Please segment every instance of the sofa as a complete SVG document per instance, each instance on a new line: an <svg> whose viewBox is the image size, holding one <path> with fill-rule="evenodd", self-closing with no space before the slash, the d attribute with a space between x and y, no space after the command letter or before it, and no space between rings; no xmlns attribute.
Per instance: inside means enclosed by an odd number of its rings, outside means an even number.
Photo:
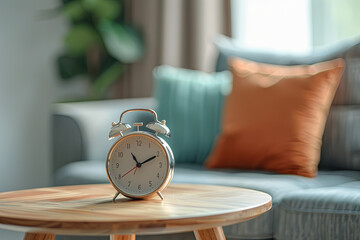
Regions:
<svg viewBox="0 0 360 240"><path fill-rule="evenodd" d="M319 49L310 54L300 56L253 52L241 48L231 39L221 36L215 42L220 52L216 66L216 71L227 70L226 58L234 56L265 63L285 65L310 64L335 58L342 57L346 62L346 68L329 113L324 132L318 173L315 178L261 171L252 171L237 169L207 169L203 164L189 163L176 163L172 183L208 184L249 188L269 193L273 199L273 207L269 212L249 221L224 227L224 231L227 239L269 239L286 240L345 239L360 239L360 97L360 46L358 39L352 39ZM105 161L108 150L114 142L107 140L107 134L111 126L111 122L118 121L120 114L125 110L132 108L151 108L157 111L159 104L154 97L84 102L58 103L53 106L52 124L53 128L53 167L54 185L63 185L108 183L105 168ZM182 233L156 236L140 236L136 239L196 239L192 233ZM141 121L145 123L151 120L147 114L129 114L124 121L131 123ZM84 239L86 238L62 236L56 239ZM99 237L91 237L86 239L103 239Z"/></svg>

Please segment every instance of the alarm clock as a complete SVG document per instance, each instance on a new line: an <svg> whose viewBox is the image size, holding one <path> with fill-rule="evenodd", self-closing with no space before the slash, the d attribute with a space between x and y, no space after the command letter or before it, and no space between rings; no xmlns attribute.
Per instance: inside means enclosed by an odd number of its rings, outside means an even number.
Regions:
<svg viewBox="0 0 360 240"><path fill-rule="evenodd" d="M130 109L123 112L120 116L119 123L113 122L109 135L109 140L118 137L118 139L110 149L107 156L106 163L106 170L108 178L110 182L117 192L114 197L113 201L121 194L127 197L137 199L151 198L157 194L163 201L164 198L161 192L170 182L173 176L174 170L174 157L171 148L163 139L159 137L159 133L170 138L170 130L166 125L166 120L159 121L156 112L151 109ZM140 131L140 127L143 126L143 122L133 123L136 130L127 134L125 132L132 128L131 124L122 122L123 116L129 112L142 111L150 113L154 116L154 121L147 124L145 127L151 131Z"/></svg>

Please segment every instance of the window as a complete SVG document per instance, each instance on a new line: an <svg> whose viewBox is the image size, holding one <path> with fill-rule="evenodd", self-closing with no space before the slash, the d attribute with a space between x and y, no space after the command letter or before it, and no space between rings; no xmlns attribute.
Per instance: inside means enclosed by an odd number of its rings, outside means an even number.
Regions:
<svg viewBox="0 0 360 240"><path fill-rule="evenodd" d="M308 0L232 0L232 28L233 38L237 39L243 46L258 50L272 52L301 53L305 54L313 50L314 47L324 45L335 42L341 39L360 35L360 15L356 14L360 11L360 1L356 0L318 0L314 1Z"/></svg>

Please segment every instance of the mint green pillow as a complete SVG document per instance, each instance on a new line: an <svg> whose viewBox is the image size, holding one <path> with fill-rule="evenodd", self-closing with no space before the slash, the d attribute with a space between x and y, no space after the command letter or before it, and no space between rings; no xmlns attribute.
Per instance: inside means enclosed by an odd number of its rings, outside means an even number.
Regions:
<svg viewBox="0 0 360 240"><path fill-rule="evenodd" d="M171 131L171 138L165 139L169 144L173 151L176 163L194 163L203 164L210 152L220 129L220 124L222 113L222 109L224 100L231 90L232 82L231 73L227 71L208 74L203 72L172 67L170 66L159 66L154 69L153 74L155 84L154 95L158 102L159 107L157 112L160 120L165 119Z"/></svg>

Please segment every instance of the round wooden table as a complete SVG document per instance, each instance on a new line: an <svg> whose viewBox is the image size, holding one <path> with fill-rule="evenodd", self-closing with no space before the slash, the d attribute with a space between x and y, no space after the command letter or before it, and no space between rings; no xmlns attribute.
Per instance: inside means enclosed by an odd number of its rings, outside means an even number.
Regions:
<svg viewBox="0 0 360 240"><path fill-rule="evenodd" d="M73 235L110 235L112 240L135 239L135 234L174 233L178 232L193 231L197 239L225 239L222 226L249 220L269 210L272 203L271 198L268 194L247 189L219 186L171 184L163 191L164 201L157 198L145 200L132 200L121 196L113 203L112 199L115 191L110 184L101 184L97 185L86 185L43 188L0 193L0 228L26 232L24 239L29 240L39 239L44 240L54 240L56 234Z"/></svg>

